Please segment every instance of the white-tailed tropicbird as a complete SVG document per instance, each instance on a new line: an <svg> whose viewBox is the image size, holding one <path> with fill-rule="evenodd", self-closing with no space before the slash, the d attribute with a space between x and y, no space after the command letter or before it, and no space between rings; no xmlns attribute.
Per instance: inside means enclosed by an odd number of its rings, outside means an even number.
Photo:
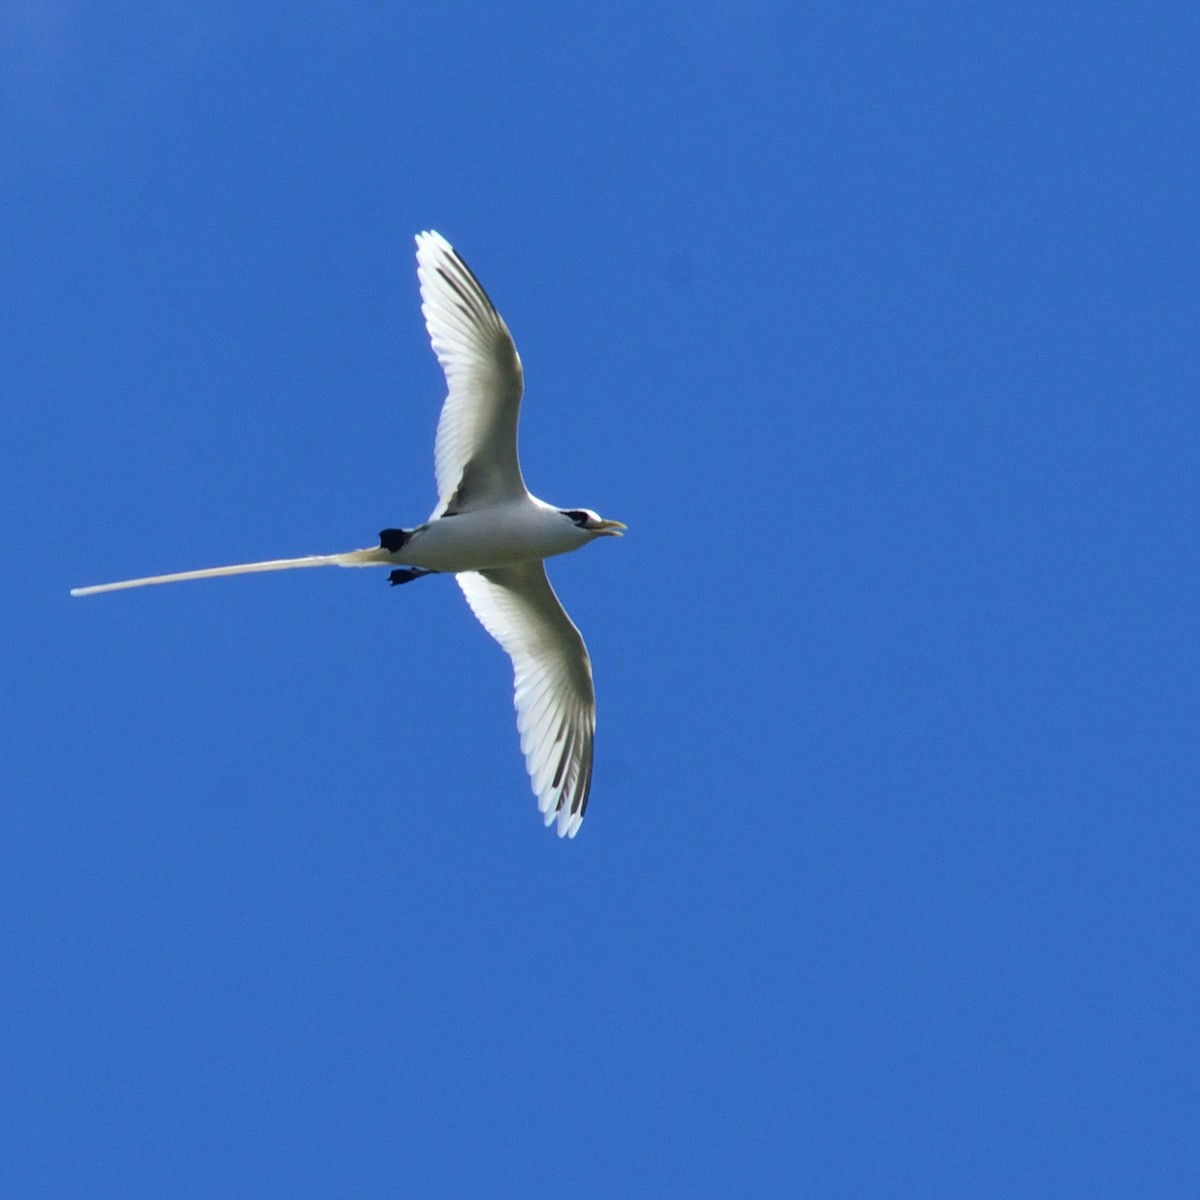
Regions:
<svg viewBox="0 0 1200 1200"><path fill-rule="evenodd" d="M592 774L595 702L590 660L580 633L562 607L547 578L543 559L578 549L599 536L620 534L627 527L587 509L557 509L528 493L517 454L517 428L524 372L510 332L471 270L445 239L432 230L416 236L422 309L433 348L445 374L448 389L437 428L434 461L439 500L427 522L414 528L383 529L379 546L337 554L264 561L162 575L74 589L75 597L148 585L230 575L317 566L394 566L389 578L394 586L431 573L453 573L476 617L513 660L518 731L532 787L548 826L556 820L558 836L573 837L579 830L587 804Z"/></svg>

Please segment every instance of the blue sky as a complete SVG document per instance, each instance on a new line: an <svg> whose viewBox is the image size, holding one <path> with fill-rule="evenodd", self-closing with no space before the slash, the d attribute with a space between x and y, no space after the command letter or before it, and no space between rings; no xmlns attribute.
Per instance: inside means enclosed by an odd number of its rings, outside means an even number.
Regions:
<svg viewBox="0 0 1200 1200"><path fill-rule="evenodd" d="M0 240L5 268L3 694L6 737L0 805L0 1191L18 1197L638 1196L1193 1197L1200 1186L1197 1061L1198 682L1196 13L1194 6L677 3L590 10L551 4L77 4L45 0L0 14ZM443 384L420 322L411 236L432 226L456 243L509 321L527 368L522 461L537 494L627 521L630 534L552 563L551 578L591 646L601 709L589 820L571 844L541 829L516 746L508 663L444 578L393 591L381 571L275 574L73 601L69 587L140 574L370 545L380 527L422 520L434 502L431 449Z"/></svg>

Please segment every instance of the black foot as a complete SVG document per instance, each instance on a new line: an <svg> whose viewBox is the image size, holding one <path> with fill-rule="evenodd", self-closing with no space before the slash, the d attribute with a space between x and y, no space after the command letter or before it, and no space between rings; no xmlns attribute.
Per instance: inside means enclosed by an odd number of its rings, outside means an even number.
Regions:
<svg viewBox="0 0 1200 1200"><path fill-rule="evenodd" d="M395 528L391 529L385 529L380 532L380 541L381 547L391 553L396 552L402 548L412 536L413 531Z"/></svg>
<svg viewBox="0 0 1200 1200"><path fill-rule="evenodd" d="M430 570L415 568L399 568L390 572L389 579L392 586L397 586L407 583L424 576L436 573Z"/></svg>

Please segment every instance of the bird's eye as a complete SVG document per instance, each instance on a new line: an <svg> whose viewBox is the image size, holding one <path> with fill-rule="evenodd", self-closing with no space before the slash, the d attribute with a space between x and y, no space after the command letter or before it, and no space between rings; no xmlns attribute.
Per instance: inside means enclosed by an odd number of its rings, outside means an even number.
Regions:
<svg viewBox="0 0 1200 1200"><path fill-rule="evenodd" d="M565 510L564 515L568 516L574 523L582 527L586 527L591 515L587 511L581 510Z"/></svg>

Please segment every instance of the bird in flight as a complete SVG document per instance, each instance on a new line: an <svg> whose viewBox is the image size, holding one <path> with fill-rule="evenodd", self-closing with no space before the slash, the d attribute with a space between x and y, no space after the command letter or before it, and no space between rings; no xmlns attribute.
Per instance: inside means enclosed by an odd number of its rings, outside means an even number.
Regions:
<svg viewBox="0 0 1200 1200"><path fill-rule="evenodd" d="M523 388L522 365L509 330L470 268L443 237L431 230L416 236L418 274L424 315L432 347L446 376L447 388L434 443L438 502L427 522L416 527L383 529L378 546L341 553L223 566L72 589L77 597L148 585L295 568L391 566L390 583L397 586L431 574L453 573L477 619L512 659L518 732L532 788L547 826L556 822L559 837L575 837L584 816L592 778L595 700L590 660L580 633L562 607L547 578L544 559L575 550L600 536L620 536L627 526L584 508L560 509L533 496L525 486L517 454L517 424Z"/></svg>

